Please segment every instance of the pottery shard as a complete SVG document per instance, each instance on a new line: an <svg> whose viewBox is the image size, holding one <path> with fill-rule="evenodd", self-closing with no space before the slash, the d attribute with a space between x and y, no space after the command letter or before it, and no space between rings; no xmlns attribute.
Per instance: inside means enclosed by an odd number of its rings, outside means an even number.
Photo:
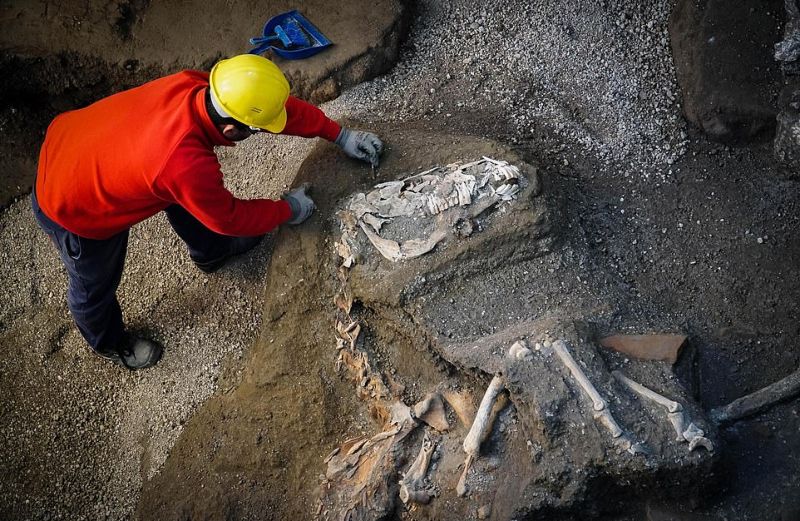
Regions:
<svg viewBox="0 0 800 521"><path fill-rule="evenodd" d="M657 360L666 361L674 364L687 340L687 336L675 334L647 334L643 335L614 335L600 339L600 344L605 347L610 348L634 358L645 360Z"/></svg>

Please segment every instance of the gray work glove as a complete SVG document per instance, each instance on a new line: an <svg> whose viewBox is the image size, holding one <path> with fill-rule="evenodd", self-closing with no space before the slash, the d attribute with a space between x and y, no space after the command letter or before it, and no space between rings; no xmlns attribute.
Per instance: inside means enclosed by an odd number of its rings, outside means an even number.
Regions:
<svg viewBox="0 0 800 521"><path fill-rule="evenodd" d="M295 225L303 222L311 216L316 207L312 199L306 194L306 190L310 188L309 183L304 184L282 196L282 199L288 202L291 208L292 216L286 223Z"/></svg>
<svg viewBox="0 0 800 521"><path fill-rule="evenodd" d="M373 167L377 167L379 163L379 157L383 149L383 143L376 134L369 132L348 129L343 127L340 132L335 142L349 157L369 162Z"/></svg>

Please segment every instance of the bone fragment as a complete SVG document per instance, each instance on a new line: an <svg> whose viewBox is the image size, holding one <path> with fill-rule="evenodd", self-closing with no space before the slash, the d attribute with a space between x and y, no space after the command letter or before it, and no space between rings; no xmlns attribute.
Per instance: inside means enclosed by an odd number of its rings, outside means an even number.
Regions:
<svg viewBox="0 0 800 521"><path fill-rule="evenodd" d="M389 221L389 219L380 218L372 214L367 213L363 215L362 220L373 228L376 233L379 233L382 225Z"/></svg>
<svg viewBox="0 0 800 521"><path fill-rule="evenodd" d="M529 358L533 355L530 349L529 349L524 341L517 341L510 347L507 356L513 360L524 360Z"/></svg>
<svg viewBox="0 0 800 521"><path fill-rule="evenodd" d="M452 407L460 421L465 426L471 426L474 421L476 410L471 398L464 393L449 391L442 394L446 402Z"/></svg>
<svg viewBox="0 0 800 521"><path fill-rule="evenodd" d="M478 457L481 440L485 437L486 431L490 421L490 417L495 400L504 387L504 381L501 374L496 374L490 383L482 399L472 426L463 443L463 448L467 456L464 470L458 482L456 491L459 496L463 496L467 493L466 478L469 469L474 459Z"/></svg>
<svg viewBox="0 0 800 521"><path fill-rule="evenodd" d="M710 416L718 424L724 424L734 422L752 415L760 413L780 402L791 399L800 394L800 369L788 376L766 387L737 399L727 405L712 410Z"/></svg>
<svg viewBox="0 0 800 521"><path fill-rule="evenodd" d="M614 439L618 438L623 435L623 431L611 414L607 407L604 409L594 414L594 419L606 427L606 428L611 434Z"/></svg>
<svg viewBox="0 0 800 521"><path fill-rule="evenodd" d="M564 340L558 340L551 345L554 351L584 391L590 398L593 403L593 407L595 411L601 411L607 407L607 404L593 385L587 378L582 370L577 364L567 348Z"/></svg>
<svg viewBox="0 0 800 521"><path fill-rule="evenodd" d="M447 236L447 229L440 223L431 235L426 239L413 239L403 242L400 246L400 255L402 259L410 259L418 257L430 251L442 240Z"/></svg>
<svg viewBox="0 0 800 521"><path fill-rule="evenodd" d="M704 432L692 422L687 420L686 414L681 404L671 400L627 377L619 371L612 371L612 375L625 385L635 393L642 397L654 402L663 407L667 410L667 418L674 428L676 433L676 441L681 442L688 442L690 452L699 447L703 447L710 451L713 451L713 445L711 441L704 437Z"/></svg>
<svg viewBox="0 0 800 521"><path fill-rule="evenodd" d="M499 198L495 195L487 195L480 198L473 204L468 207L467 214L468 217L473 218L477 217L486 210L498 202L499 202Z"/></svg>
<svg viewBox="0 0 800 521"><path fill-rule="evenodd" d="M683 409L680 403L673 401L630 379L620 372L615 370L612 373L617 379L638 395L650 400L666 408L669 413L673 413L681 411Z"/></svg>
<svg viewBox="0 0 800 521"><path fill-rule="evenodd" d="M464 464L464 468L457 484L456 491L458 496L461 497L465 496L467 492L466 481L467 474L471 466L474 459L474 455L468 455L466 459Z"/></svg>
<svg viewBox="0 0 800 521"><path fill-rule="evenodd" d="M475 457L479 455L480 442L488 423L490 414L495 400L497 396L504 388L504 381L502 376L499 374L494 376L487 389L483 397L471 428L463 443L463 448L466 453Z"/></svg>
<svg viewBox="0 0 800 521"><path fill-rule="evenodd" d="M400 498L406 505L410 502L426 504L430 501L431 495L426 486L424 481L429 467L432 455L435 449L435 444L426 431L423 438L422 445L417 457L403 477L400 482Z"/></svg>
<svg viewBox="0 0 800 521"><path fill-rule="evenodd" d="M439 432L443 432L449 430L449 424L447 420L441 396L437 393L429 393L425 398L414 406L414 415L420 420L426 423Z"/></svg>
<svg viewBox="0 0 800 521"><path fill-rule="evenodd" d="M400 246L397 242L383 238L370 229L368 225L363 222L359 222L359 226L376 249L386 258L391 261L395 262L401 259Z"/></svg>

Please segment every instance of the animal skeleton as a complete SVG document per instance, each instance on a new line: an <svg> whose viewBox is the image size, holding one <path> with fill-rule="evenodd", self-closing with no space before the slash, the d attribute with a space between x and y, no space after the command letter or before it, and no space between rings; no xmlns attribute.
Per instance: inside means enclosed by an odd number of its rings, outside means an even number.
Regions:
<svg viewBox="0 0 800 521"><path fill-rule="evenodd" d="M667 410L668 419L675 429L677 437L676 441L689 443L689 448L690 452L699 447L703 447L710 451L714 450L713 444L708 439L704 437L704 431L698 427L692 422L687 420L683 407L680 403L671 400L627 377L619 371L613 371L612 374L621 382L638 395L656 403Z"/></svg>
<svg viewBox="0 0 800 521"><path fill-rule="evenodd" d="M463 218L474 218L491 206L500 202L513 200L526 181L516 166L486 157L479 160L464 164L455 164L433 168L398 181L392 181L378 184L368 193L357 193L350 198L347 209L338 214L342 223L343 233L338 251L348 269L355 263L355 239L359 228L371 243L384 257L393 262L415 258L429 252L448 235L448 230L460 219L452 215L447 219L442 218L444 213L453 208L464 208ZM381 236L381 229L397 218L422 218L436 216L434 230L428 237L397 241Z"/></svg>
<svg viewBox="0 0 800 521"><path fill-rule="evenodd" d="M646 455L647 451L640 443L634 443L619 425L613 417L606 402L572 357L564 341L560 339L552 343L552 348L561 361L568 369L573 377L585 393L591 400L595 411L594 418L609 431L615 444L632 454L642 453Z"/></svg>

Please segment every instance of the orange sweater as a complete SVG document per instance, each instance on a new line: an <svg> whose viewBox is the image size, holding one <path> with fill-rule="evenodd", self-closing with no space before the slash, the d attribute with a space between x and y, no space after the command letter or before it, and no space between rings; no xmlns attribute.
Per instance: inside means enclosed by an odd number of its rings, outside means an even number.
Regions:
<svg viewBox="0 0 800 521"><path fill-rule="evenodd" d="M234 146L214 126L205 108L204 96L208 83L208 72L184 71L105 98L83 109L67 112L56 117L49 127L40 154L36 185L36 194L42 210L49 218L75 234L92 239L108 238L176 203L182 206L211 230L230 236L250 236L263 234L288 220L292 214L287 202L264 199L244 200L235 198L224 186L219 162L212 148L217 145ZM325 116L320 109L291 96L286 103L288 119L284 134L335 140L340 130L339 125Z"/></svg>

